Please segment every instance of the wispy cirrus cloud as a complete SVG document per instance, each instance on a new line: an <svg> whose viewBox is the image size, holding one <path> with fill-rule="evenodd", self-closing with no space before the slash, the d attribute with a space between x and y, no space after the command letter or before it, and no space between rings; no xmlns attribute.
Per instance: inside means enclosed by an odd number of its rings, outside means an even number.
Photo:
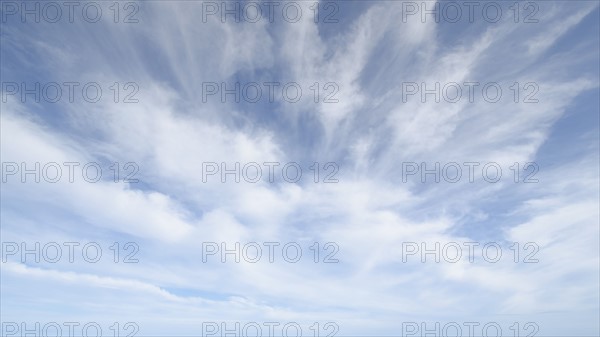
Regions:
<svg viewBox="0 0 600 337"><path fill-rule="evenodd" d="M404 329L400 322L501 322L506 334L513 322L536 322L540 335L593 335L598 333L598 86L597 3L539 2L538 23L525 24L507 16L495 23L454 24L410 17L403 23L407 8L400 2L336 3L340 11L335 32L307 14L294 24L282 20L239 23L212 18L202 23L202 3L192 1L137 3L139 23L116 25L108 15L96 23L23 24L17 16L2 24L2 82L66 82L97 83L104 89L101 101L92 104L77 96L74 102L23 102L3 85L2 120L2 163L9 163L98 162L104 169L101 181L21 183L19 172L2 183L2 242L98 242L104 249L101 263L21 263L18 253L2 262L2 321L100 320L110 322L121 317L138 324L143 335L200 333L206 321L337 322L340 335L397 335ZM297 83L304 91L297 103L288 103L278 91L272 102L251 103L218 94L205 101L206 82L228 84L253 82ZM206 242L226 242L228 248L253 242L264 248L261 262L221 263L219 254L203 257ZM406 243L423 243L430 249L438 243L458 242L463 256L456 262L422 263L420 254L407 256ZM258 182L221 182L220 172L205 179L206 163L226 163L229 170L236 164L256 163L264 168ZM422 184L421 172L406 178L405 163L426 163L431 170L436 162L464 165L460 181L433 183L433 174ZM504 254L500 262L470 261L466 242L499 242ZM437 84L459 83L464 94L456 104L429 94L422 101L421 82L430 90ZM128 265L112 262L114 241L139 244L138 263ZM136 163L138 184L112 181L112 163ZM295 161L304 169L301 181L292 184L281 179L281 165ZM293 264L281 258L281 247L295 241L304 249L301 261ZM503 168L503 178L494 184L484 180L480 168L491 161ZM480 88L492 81L503 89L502 99L493 104ZM523 184L526 162L538 163L537 183ZM335 103L314 102L314 82L324 97L336 84ZM275 263L268 263L266 242L279 242ZM469 182L465 162L480 162L474 182ZM322 183L331 170L322 164L337 163L336 183ZM535 242L537 263L522 263L531 251L523 245ZM279 162L274 183L270 181L265 162ZM79 313L64 297L74 302L84 298L85 310ZM480 82L470 102L466 82ZM321 263L334 248L335 242L337 263ZM552 142L563 131L570 140L562 146ZM320 164L319 184L314 181L313 161ZM319 263L314 262L313 242L320 243ZM299 2L304 13L312 13L312 3ZM518 183L514 182L513 163L520 163ZM136 103L121 103L135 89ZM114 82L119 86L119 103L114 103ZM520 243L516 264L512 242ZM547 154L560 150L564 157L552 158ZM414 83L419 92L407 96ZM520 95L515 103L514 82ZM523 103L528 96L538 102Z"/></svg>

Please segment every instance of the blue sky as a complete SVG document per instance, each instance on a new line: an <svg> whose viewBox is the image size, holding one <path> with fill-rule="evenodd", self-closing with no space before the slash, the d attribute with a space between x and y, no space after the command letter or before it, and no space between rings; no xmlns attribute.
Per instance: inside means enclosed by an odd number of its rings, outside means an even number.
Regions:
<svg viewBox="0 0 600 337"><path fill-rule="evenodd" d="M209 1L120 1L118 17L111 2L95 1L104 14L93 24L81 15L82 1L75 9L72 24L65 14L56 22L21 15L21 2L3 1L0 38L1 102L1 320L4 335L12 322L43 325L49 322L97 322L106 336L117 321L124 336L127 321L138 325L137 336L200 336L206 322L255 323L276 322L281 326L296 321L306 336L313 336L312 324L319 322L319 335L327 335L326 322L335 322L337 336L408 336L407 326L427 322L429 327L457 322L468 336L465 322L478 322L477 336L485 324L498 323L504 336L513 336L515 321L521 336L535 330L535 336L596 336L600 334L599 86L600 10L597 1L544 1L515 3L521 16L515 21L513 2L495 2L504 14L492 23L478 11L488 2L479 2L470 23L464 2L439 2L442 9L454 3L466 12L457 23L407 13L423 2L379 1L294 1L304 15L290 23L276 9L273 21L241 22L213 15L202 21ZM226 243L229 248L254 242L298 243L304 252L299 263L291 263L277 255L273 264L264 255L258 263L221 261L218 254L203 262L203 242ZM219 174L202 179L206 163L244 164L278 162L275 181L270 182L264 165L260 182L235 182L231 174L223 184ZM403 177L407 162L427 166L479 162L473 183L465 166L457 183L418 174ZM404 256L407 241L432 247L454 241L464 248L459 262L422 262L419 255ZM207 83L245 86L256 81L264 92L258 103L213 95L203 101ZM460 83L464 95L456 103L405 93L410 83L431 87ZM64 254L57 263L9 252L13 243L33 249L38 244L57 242ZM57 183L9 172L13 163L31 168L59 162L63 175ZM25 95L10 84L33 86L58 82L64 95L55 103ZM72 183L67 179L65 162L96 163L104 170L98 182L88 183L77 170ZM485 261L478 250L471 262L465 242L498 243L504 251L498 263ZM304 93L296 103L287 102L279 90L269 102L264 82L295 83ZM296 162L303 170L302 178L293 184L281 178L281 166ZM481 168L488 162L500 166L504 175L495 184L482 179ZM96 264L81 258L80 248L93 241L104 252ZM492 104L480 94L485 83L495 83L503 89L502 99ZM85 83L96 83L103 91L98 103L87 102L80 94ZM524 183L526 162L537 164L536 183ZM523 263L528 242L535 243L537 263ZM73 264L65 255L67 242L79 243ZM71 103L64 82L79 82ZM332 251L335 243L337 263L322 263L322 258ZM312 245L319 242L321 262L314 264ZM470 103L467 82L480 82ZM520 243L519 263L513 261L512 243ZM110 164L119 163L119 181L115 183ZM122 181L137 166L136 183ZM336 166L335 184L322 181ZM319 163L319 182L315 183L311 164ZM512 164L519 163L519 182L514 183ZM114 263L112 245L119 243L119 263ZM110 87L116 82L120 88L117 103ZM133 250L138 263L122 263ZM323 10L316 24L312 5ZM310 87L319 83L318 104ZM518 103L510 87L519 82ZM337 87L333 103L322 102ZM122 102L132 91L137 102ZM338 22L323 22L329 13ZM530 93L537 103L523 102ZM538 22L524 22L528 14Z"/></svg>

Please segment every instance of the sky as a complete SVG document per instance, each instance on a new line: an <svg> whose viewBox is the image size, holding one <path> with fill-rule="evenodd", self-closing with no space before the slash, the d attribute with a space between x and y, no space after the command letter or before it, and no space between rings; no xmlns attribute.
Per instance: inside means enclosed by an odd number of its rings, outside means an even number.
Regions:
<svg viewBox="0 0 600 337"><path fill-rule="evenodd" d="M598 1L225 1L96 1L50 2L2 0L0 6L1 235L0 306L2 336L599 336L600 312L600 10Z"/></svg>

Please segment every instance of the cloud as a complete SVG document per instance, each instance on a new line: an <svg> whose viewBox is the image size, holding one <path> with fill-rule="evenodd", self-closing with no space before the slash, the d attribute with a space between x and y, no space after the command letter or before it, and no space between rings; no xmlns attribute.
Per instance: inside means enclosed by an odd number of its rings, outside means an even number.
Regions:
<svg viewBox="0 0 600 337"><path fill-rule="evenodd" d="M507 324L536 321L542 335L597 335L598 291L598 126L589 125L583 131L563 126L564 119L591 120L599 83L593 71L599 50L583 39L594 39L596 4L540 4L539 23L529 25L506 20L493 24L454 25L416 20L401 22L402 4L386 2L363 4L364 11L340 2L342 29L333 33L308 14L298 22L223 23L218 19L201 22L202 2L137 3L141 22L125 26L105 18L93 26L84 24L3 25L2 71L8 81L97 82L104 90L101 102L22 103L16 95L2 103L2 163L99 162L105 173L99 182L20 183L19 174L2 184L2 241L97 241L108 247L115 242L140 244L139 263L130 266L104 261L99 264L22 264L13 257L2 265L2 311L12 320L35 313L36 319L100 317L110 323L112 312L142 325L144 332L180 335L197 332L205 320L300 321L307 325L333 321L340 325L339 335L399 334L399 320L498 321ZM248 80L298 82L306 93L299 102L241 103L202 100L203 82L230 83ZM202 263L203 243L272 243L298 242L304 249L301 262L259 262L221 263L219 254ZM470 183L464 170L461 182L419 183L420 174L403 183L403 163L468 162L497 162L505 173L499 183L488 183L479 175ZM403 243L426 243L499 242L505 254L501 262L471 261L465 246L457 263L421 263L419 256L404 262ZM219 173L203 181L204 165L245 163L296 162L304 169L301 182L291 184L279 178L270 183L265 170L257 183L222 181ZM458 82L464 89L460 103L422 101L420 93L405 99L408 83L434 85ZM137 163L139 183L113 182L110 164ZM314 103L310 85L336 82L338 103ZM113 82L138 84L137 103L113 103ZM576 140L575 147L559 146L566 156L550 162L545 155L560 148L553 143L559 130ZM503 88L502 100L491 104L478 90L491 81ZM522 183L525 162L539 163L538 184ZM44 310L64 297L86 302L82 313L65 302L56 313ZM323 183L328 161L337 164L336 183ZM530 251L527 242L538 244L537 263L521 263ZM467 98L467 81L481 81L472 103ZM322 261L332 250L335 243L337 263L327 264ZM564 47L576 32L584 32L571 49ZM520 163L520 181L514 183L513 163ZM513 243L519 242L519 264L513 261ZM319 183L309 165L320 161ZM537 103L522 103L534 89ZM313 262L315 241L321 247L317 263ZM519 97L515 103L513 83L518 82ZM302 2L303 12L310 13L312 4ZM38 309L23 309L25 301Z"/></svg>

